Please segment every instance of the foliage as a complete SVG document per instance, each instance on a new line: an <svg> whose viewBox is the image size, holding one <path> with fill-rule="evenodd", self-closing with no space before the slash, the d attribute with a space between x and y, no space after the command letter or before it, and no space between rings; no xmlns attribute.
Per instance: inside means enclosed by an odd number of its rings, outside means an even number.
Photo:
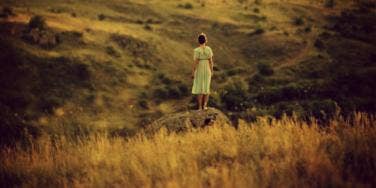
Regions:
<svg viewBox="0 0 376 188"><path fill-rule="evenodd" d="M226 85L221 93L221 100L225 108L225 109L233 111L240 111L244 110L247 106L247 95L248 97L247 89L244 83L240 81L236 81L238 82L232 82Z"/></svg>
<svg viewBox="0 0 376 188"><path fill-rule="evenodd" d="M15 16L16 15L13 10L13 8L8 6L4 6L1 11L0 14L0 18L7 18L11 16Z"/></svg>
<svg viewBox="0 0 376 188"><path fill-rule="evenodd" d="M325 0L324 2L324 6L328 8L332 8L336 5L335 0Z"/></svg>
<svg viewBox="0 0 376 188"><path fill-rule="evenodd" d="M260 74L262 75L269 76L273 74L274 72L270 65L265 63L259 63L258 65L257 63L257 68Z"/></svg>
<svg viewBox="0 0 376 188"><path fill-rule="evenodd" d="M106 53L111 56L116 57L120 57L121 56L119 52L112 46L107 46L106 49Z"/></svg>
<svg viewBox="0 0 376 188"><path fill-rule="evenodd" d="M180 99L189 95L188 88L186 85L180 82L175 82L177 81L170 83L172 84L165 85L162 87L158 88L154 90L154 96L158 99L156 99L157 101L169 99Z"/></svg>
<svg viewBox="0 0 376 188"><path fill-rule="evenodd" d="M186 2L188 3L182 4L178 4L178 6L176 7L187 9L193 9L194 8L192 4L193 3Z"/></svg>
<svg viewBox="0 0 376 188"><path fill-rule="evenodd" d="M255 4L260 5L262 4L262 0L255 0L255 2L254 0Z"/></svg>
<svg viewBox="0 0 376 188"><path fill-rule="evenodd" d="M293 24L297 26L305 25L304 24L305 22L303 18L301 17L295 17L293 20Z"/></svg>
<svg viewBox="0 0 376 188"><path fill-rule="evenodd" d="M142 99L138 101L138 105L142 108L145 109L149 109L149 108L147 100L143 99Z"/></svg>
<svg viewBox="0 0 376 188"><path fill-rule="evenodd" d="M29 24L28 23L30 29L34 29L45 30L47 27L47 25L44 17L39 15L36 15L34 16L30 19Z"/></svg>
<svg viewBox="0 0 376 188"><path fill-rule="evenodd" d="M145 31L146 30L152 31L153 29L151 25L149 24L145 24L144 27Z"/></svg>
<svg viewBox="0 0 376 188"><path fill-rule="evenodd" d="M98 20L103 21L105 18L106 20L106 15L102 14L100 14L96 17L98 17Z"/></svg>

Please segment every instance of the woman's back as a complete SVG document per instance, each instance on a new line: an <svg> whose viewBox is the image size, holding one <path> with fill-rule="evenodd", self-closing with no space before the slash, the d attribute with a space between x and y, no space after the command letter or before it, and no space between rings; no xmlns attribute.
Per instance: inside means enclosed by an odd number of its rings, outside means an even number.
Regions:
<svg viewBox="0 0 376 188"><path fill-rule="evenodd" d="M203 47L198 47L194 49L194 59L204 60L208 60L211 56L212 58L213 53L210 47L209 46L205 46Z"/></svg>

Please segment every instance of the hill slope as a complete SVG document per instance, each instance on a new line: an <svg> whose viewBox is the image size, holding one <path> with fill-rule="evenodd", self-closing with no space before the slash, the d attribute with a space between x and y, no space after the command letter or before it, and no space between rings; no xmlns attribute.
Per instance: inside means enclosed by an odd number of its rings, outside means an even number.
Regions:
<svg viewBox="0 0 376 188"><path fill-rule="evenodd" d="M344 113L354 110L375 111L375 60L375 8L374 4L356 4L351 1L343 1L333 8L308 1L264 1L260 3L246 3L205 1L204 5L196 1L122 1L118 0L104 1L22 1L12 2L3 0L0 4L12 8L15 14L1 20L1 57L2 69L0 82L2 90L0 105L4 110L1 114L4 130L18 125L16 131L9 133L11 137L19 135L18 130L25 126L36 132L41 127L51 132L62 132L74 135L100 129L134 129L148 124L163 114L194 107L190 92L191 82L190 75L192 59L192 50L196 45L196 37L201 31L209 35L209 43L215 54L215 74L213 78L211 105L222 109L236 121L239 117L248 120L254 120L256 116L290 114L295 111L303 118L313 115L325 120L332 115L339 106ZM46 35L56 37L56 42L43 45L30 39L29 20L35 15L41 15L46 21Z"/></svg>

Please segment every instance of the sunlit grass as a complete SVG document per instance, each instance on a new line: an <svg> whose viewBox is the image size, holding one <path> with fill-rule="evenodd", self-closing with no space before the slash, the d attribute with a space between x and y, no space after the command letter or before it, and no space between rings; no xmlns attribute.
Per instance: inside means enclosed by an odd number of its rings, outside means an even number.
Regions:
<svg viewBox="0 0 376 188"><path fill-rule="evenodd" d="M75 142L62 137L55 139L49 136L44 136L37 140L31 140L33 146L26 150L19 148L1 149L0 168L1 183L10 186L19 185L36 187L48 185L61 186L94 186L99 187L110 186L133 187L263 187L271 186L276 187L325 186L345 187L354 186L375 185L376 129L374 125L375 120L373 116L358 113L352 121L339 118L332 121L328 127L320 128L316 123L308 124L292 118L271 121L267 118L261 118L256 122L251 124L241 123L237 129L227 125L218 125L200 130L194 129L182 134L168 133L165 129L152 136L141 134L131 138L111 137L105 134L93 135Z"/></svg>

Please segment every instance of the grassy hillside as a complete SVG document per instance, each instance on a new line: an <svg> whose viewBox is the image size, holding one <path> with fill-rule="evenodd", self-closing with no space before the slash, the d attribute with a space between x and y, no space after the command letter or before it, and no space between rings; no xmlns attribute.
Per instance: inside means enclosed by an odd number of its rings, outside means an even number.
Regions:
<svg viewBox="0 0 376 188"><path fill-rule="evenodd" d="M19 147L1 150L0 161L0 185L7 187L46 187L163 187L320 187L372 187L376 184L375 180L376 166L375 162L376 130L374 124L375 118L364 114L355 114L353 120L345 120L337 116L324 131L315 123L309 125L304 122L291 118L284 118L280 120L261 118L251 124L241 123L238 130L228 125L218 125L201 129L193 129L184 134L168 134L165 129L153 136L141 134L127 140L117 137L110 137L105 134L96 134L85 139L73 141L64 137L53 137L45 135L39 140L30 140L32 147L26 151Z"/></svg>
<svg viewBox="0 0 376 188"><path fill-rule="evenodd" d="M270 115L279 117L284 113L291 115L294 110L300 117L307 119L313 116L327 121L339 108L344 114L357 110L375 112L375 60L374 22L375 4L367 1L332 1L284 1L147 1L103 0L72 1L68 0L52 1L10 1L2 0L0 4L4 7L1 20L1 68L0 85L3 91L0 97L2 128L11 137L18 137L25 126L37 136L40 128L53 133L79 134L104 129L130 131L144 126L164 114L194 107L194 101L190 94L191 84L190 74L192 61L192 49L197 46L196 37L201 31L209 35L209 44L215 53L215 67L210 104L226 112L236 122L239 117L252 122L257 116ZM52 41L45 44L33 41L33 24L28 23L36 15L46 22L36 33ZM5 16L9 10L14 13Z"/></svg>
<svg viewBox="0 0 376 188"><path fill-rule="evenodd" d="M376 79L376 15L376 2L366 0L126 0L0 0L0 187L64 187L305 187L372 187L376 185L375 143ZM213 50L215 63L210 106L218 108L231 118L233 125L216 125L202 129L190 129L185 133L170 133L163 129L154 135L142 133L145 127L162 116L195 108L194 98L190 93L192 81L190 76L194 49L197 45L196 38L202 31L208 35L208 44Z"/></svg>

